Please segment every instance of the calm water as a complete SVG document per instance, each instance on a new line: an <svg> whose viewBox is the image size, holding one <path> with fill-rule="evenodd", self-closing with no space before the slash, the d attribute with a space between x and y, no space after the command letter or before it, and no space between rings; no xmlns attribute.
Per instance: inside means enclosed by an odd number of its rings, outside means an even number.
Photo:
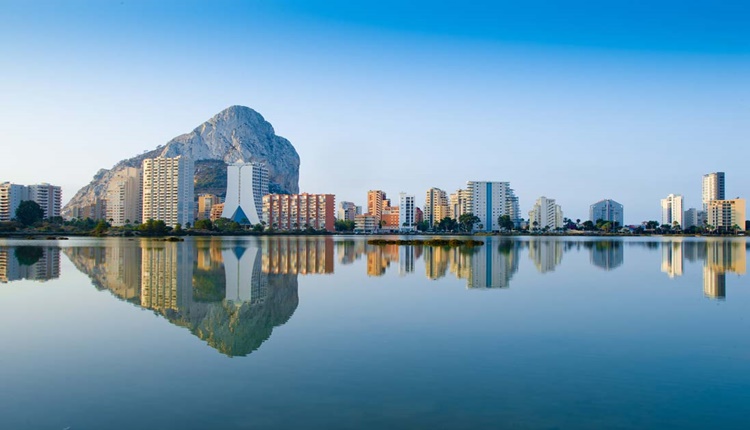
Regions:
<svg viewBox="0 0 750 430"><path fill-rule="evenodd" d="M189 239L181 243L119 239L74 239L66 241L0 241L0 429L170 429L359 428L666 429L750 429L750 283L746 274L748 243L742 240L633 238L628 240L524 239L485 238L486 244L473 250L407 246L369 246L360 238Z"/></svg>

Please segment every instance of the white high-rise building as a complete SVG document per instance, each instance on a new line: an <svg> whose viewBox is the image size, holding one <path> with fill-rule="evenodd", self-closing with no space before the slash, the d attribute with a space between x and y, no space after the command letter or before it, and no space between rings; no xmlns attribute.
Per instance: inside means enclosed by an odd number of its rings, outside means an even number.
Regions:
<svg viewBox="0 0 750 430"><path fill-rule="evenodd" d="M499 230L498 220L501 215L509 215L514 224L518 225L520 222L520 214L518 200L508 182L468 181L467 187L471 196L471 213L478 217L479 221L475 227L476 230L490 231Z"/></svg>
<svg viewBox="0 0 750 430"><path fill-rule="evenodd" d="M661 206L662 212L661 223L672 226L676 221L680 228L686 228L683 219L683 198L681 195L669 194L666 198L661 200Z"/></svg>
<svg viewBox="0 0 750 430"><path fill-rule="evenodd" d="M15 213L21 201L29 200L28 189L26 186L6 182L1 184L0 185L0 222L5 222L9 221L15 217Z"/></svg>
<svg viewBox="0 0 750 430"><path fill-rule="evenodd" d="M61 187L48 184L49 183L42 183L28 186L28 199L37 203L43 210L45 219L49 218L58 217L61 215L61 206L62 194Z"/></svg>
<svg viewBox="0 0 750 430"><path fill-rule="evenodd" d="M227 190L222 217L227 218L242 224L259 224L263 216L263 197L269 193L269 186L268 171L264 164L256 163L235 163L227 166Z"/></svg>
<svg viewBox="0 0 750 430"><path fill-rule="evenodd" d="M144 160L142 166L143 183L142 190L143 195L142 214L143 222L150 219L163 221L169 226L174 226L179 223L183 226L194 221L194 166L192 160L183 156L178 156L173 158L161 157Z"/></svg>
<svg viewBox="0 0 750 430"><path fill-rule="evenodd" d="M142 221L142 191L143 181L140 168L128 167L116 173L110 181L107 189L106 198L106 218L114 226L122 226L130 222Z"/></svg>
<svg viewBox="0 0 750 430"><path fill-rule="evenodd" d="M708 208L709 203L714 200L725 200L725 176L724 172L715 172L703 175L702 184L702 193L703 211L706 212Z"/></svg>
<svg viewBox="0 0 750 430"><path fill-rule="evenodd" d="M536 200L536 202L529 214L529 227L532 229L536 221L536 228L541 229L547 227L550 229L559 229L563 227L563 213L561 207L557 205L554 199L550 199L543 196Z"/></svg>
<svg viewBox="0 0 750 430"><path fill-rule="evenodd" d="M415 216L415 195L408 195L403 192L399 194L399 229L402 231L413 231L416 229Z"/></svg>

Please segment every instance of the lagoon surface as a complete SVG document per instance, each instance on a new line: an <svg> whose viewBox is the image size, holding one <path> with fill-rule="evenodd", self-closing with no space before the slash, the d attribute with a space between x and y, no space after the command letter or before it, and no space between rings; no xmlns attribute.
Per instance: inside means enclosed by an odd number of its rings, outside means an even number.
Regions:
<svg viewBox="0 0 750 430"><path fill-rule="evenodd" d="M745 239L679 238L481 238L486 244L469 249L424 246L368 245L362 237L278 237L190 238L178 243L143 239L0 240L0 429L256 429L289 428L331 429L500 428L523 429L750 429L750 279L746 275L748 244Z"/></svg>

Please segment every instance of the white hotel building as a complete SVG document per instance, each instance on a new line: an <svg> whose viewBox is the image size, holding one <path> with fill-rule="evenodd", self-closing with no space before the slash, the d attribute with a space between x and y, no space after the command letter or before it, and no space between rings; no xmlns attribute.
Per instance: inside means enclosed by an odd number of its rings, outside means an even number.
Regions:
<svg viewBox="0 0 750 430"><path fill-rule="evenodd" d="M264 164L252 163L235 163L227 166L227 188L222 217L230 219L241 224L259 224L263 218L263 197L269 193L269 173Z"/></svg>
<svg viewBox="0 0 750 430"><path fill-rule="evenodd" d="M475 230L490 231L499 230L498 217L505 215L509 215L511 219L517 226L519 223L519 213L520 215L518 200L508 182L468 181L467 186L471 199L470 207L473 214L479 218L479 222L475 226Z"/></svg>

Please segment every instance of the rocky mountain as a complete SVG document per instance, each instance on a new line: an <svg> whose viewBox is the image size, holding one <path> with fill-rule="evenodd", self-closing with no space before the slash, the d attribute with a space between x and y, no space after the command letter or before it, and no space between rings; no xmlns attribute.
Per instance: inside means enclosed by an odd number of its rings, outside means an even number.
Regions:
<svg viewBox="0 0 750 430"><path fill-rule="evenodd" d="M196 163L196 194L207 190L224 195L226 185L226 169L224 164L239 161L265 163L269 171L270 186L273 192L298 193L299 170L300 158L292 144L286 139L276 135L272 126L257 112L250 108L242 106L231 106L199 126L189 133L178 136L167 143L153 150L119 162L112 169L100 169L89 184L79 190L63 210L63 215L70 217L75 208L82 208L106 197L106 190L110 180L119 171L127 167L140 167L144 159L161 156L170 157L181 155L191 157ZM205 182L206 187L200 186Z"/></svg>

